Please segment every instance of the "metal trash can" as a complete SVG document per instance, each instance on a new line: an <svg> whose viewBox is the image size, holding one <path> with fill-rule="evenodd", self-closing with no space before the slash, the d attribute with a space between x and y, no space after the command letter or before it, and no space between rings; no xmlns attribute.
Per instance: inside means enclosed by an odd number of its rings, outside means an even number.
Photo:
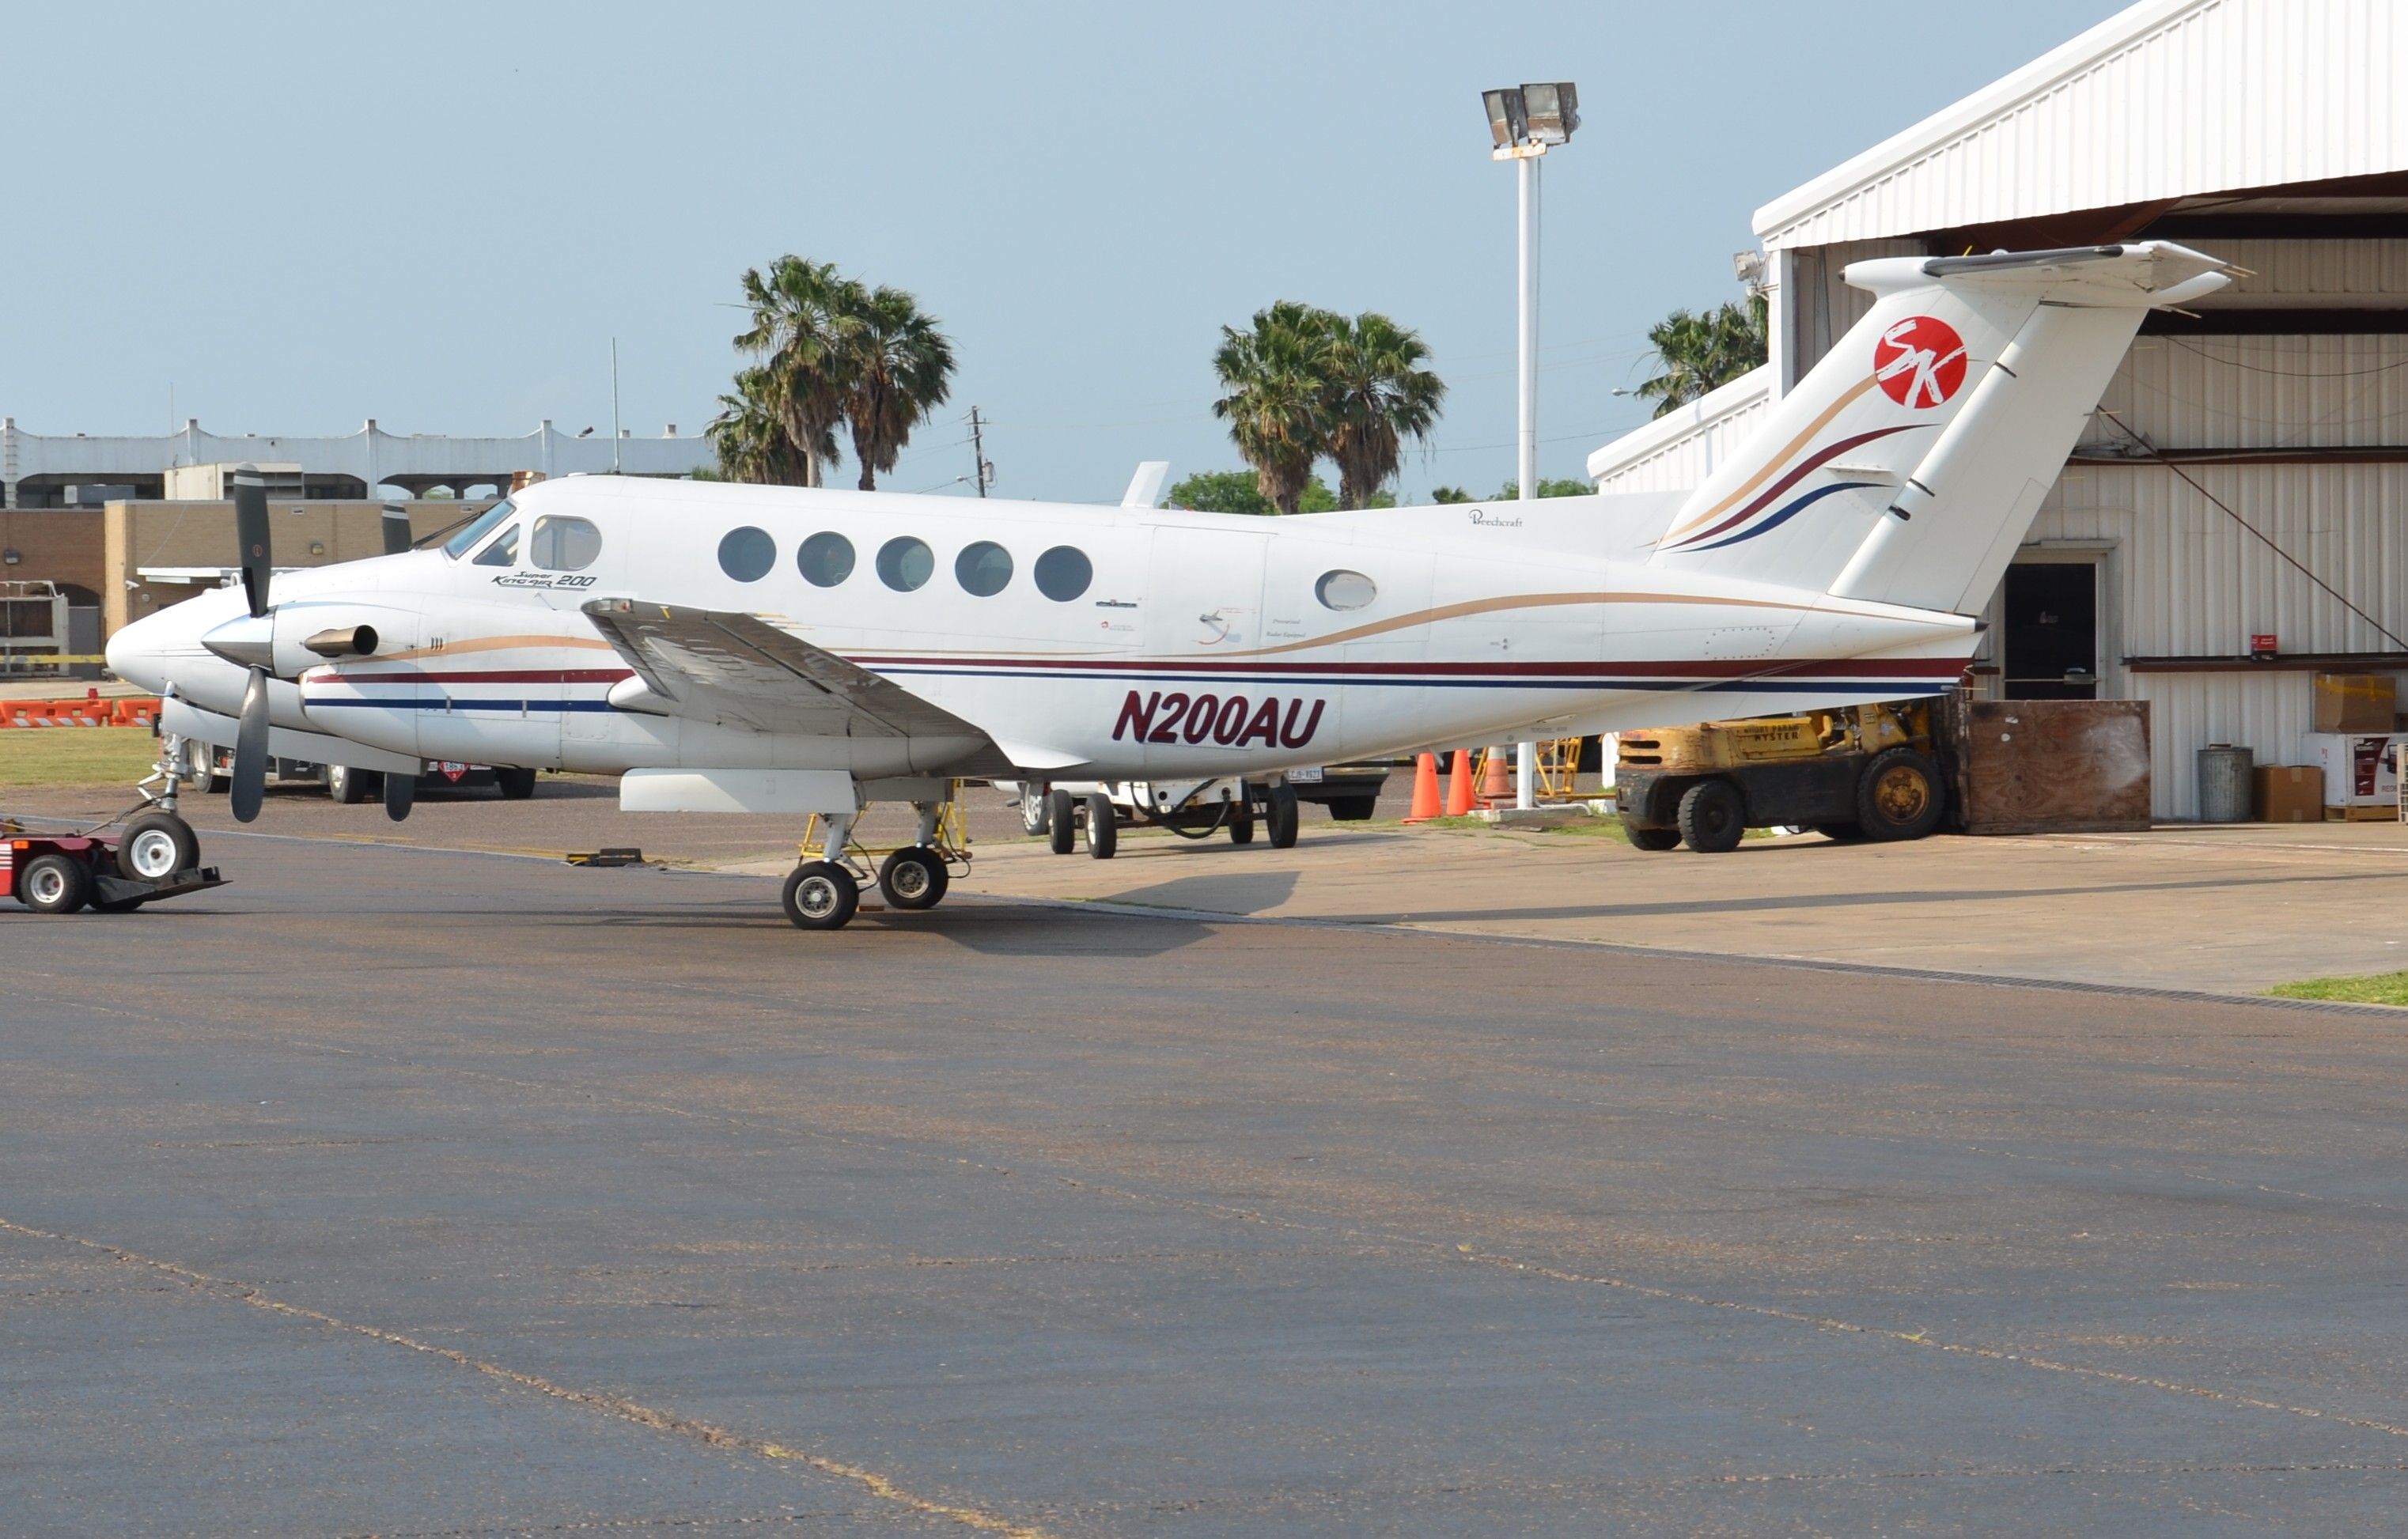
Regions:
<svg viewBox="0 0 2408 1539"><path fill-rule="evenodd" d="M2235 823L2248 821L2252 816L2252 787L2253 753L2250 748L2214 743L2196 751L2200 821L2210 823Z"/></svg>

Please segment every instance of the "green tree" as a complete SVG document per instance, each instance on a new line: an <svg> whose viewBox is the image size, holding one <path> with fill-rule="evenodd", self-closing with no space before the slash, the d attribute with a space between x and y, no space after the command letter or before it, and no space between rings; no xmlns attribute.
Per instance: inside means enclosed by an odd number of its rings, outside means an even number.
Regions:
<svg viewBox="0 0 2408 1539"><path fill-rule="evenodd" d="M1473 503L1478 500L1468 489L1450 486L1438 486L1433 489L1431 495L1433 504L1443 506Z"/></svg>
<svg viewBox="0 0 2408 1539"><path fill-rule="evenodd" d="M1767 362L1768 304L1763 294L1752 295L1745 304L1726 304L1717 310L1697 313L1678 308L1647 334L1662 371L1638 386L1637 394L1658 402L1654 415L1660 417L1736 378Z"/></svg>
<svg viewBox="0 0 2408 1539"><path fill-rule="evenodd" d="M1165 495L1165 506L1190 510L1249 515L1274 515L1278 510L1262 492L1256 474L1240 470L1196 473L1170 486ZM1297 511L1304 514L1336 510L1339 501L1321 476L1310 475L1298 492ZM1394 506L1392 498L1383 506Z"/></svg>
<svg viewBox="0 0 2408 1539"><path fill-rule="evenodd" d="M803 462L803 486L823 485L824 467L838 461L835 429L846 419L858 377L851 336L853 319L868 300L859 282L838 276L832 263L814 263L789 253L770 264L767 271L748 268L740 280L752 324L733 340L738 349L761 358L749 391L741 375L738 391L773 415Z"/></svg>
<svg viewBox="0 0 2408 1539"><path fill-rule="evenodd" d="M755 367L738 372L734 393L720 395L721 413L707 426L706 435L715 452L719 476L730 480L769 484L808 485L809 466L790 440L781 417L770 404L771 391L763 369Z"/></svg>
<svg viewBox="0 0 2408 1539"><path fill-rule="evenodd" d="M1321 356L1325 380L1325 419L1327 451L1340 472L1339 506L1351 509L1368 506L1377 489L1397 472L1404 438L1426 439L1440 415L1446 388L1435 374L1419 366L1429 355L1420 336L1382 314L1368 311L1350 319L1322 310L1314 314L1327 329L1327 344Z"/></svg>
<svg viewBox="0 0 2408 1539"><path fill-rule="evenodd" d="M1327 449L1329 429L1327 365L1332 319L1328 313L1284 299L1254 314L1251 327L1243 332L1226 326L1212 363L1225 393L1213 403L1214 415L1227 421L1239 452L1256 471L1259 492L1279 514L1295 513L1314 462Z"/></svg>
<svg viewBox="0 0 2408 1539"><path fill-rule="evenodd" d="M912 430L948 398L954 362L951 344L908 292L885 286L862 294L854 284L853 306L841 317L839 334L845 375L850 378L844 406L860 473L859 490L874 491L876 475L892 470Z"/></svg>
<svg viewBox="0 0 2408 1539"><path fill-rule="evenodd" d="M1592 495L1597 491L1591 483L1575 478L1541 478L1536 489L1539 498ZM1519 483L1517 478L1506 482L1491 500L1499 502L1519 500ZM1457 500L1470 501L1475 499L1465 497Z"/></svg>

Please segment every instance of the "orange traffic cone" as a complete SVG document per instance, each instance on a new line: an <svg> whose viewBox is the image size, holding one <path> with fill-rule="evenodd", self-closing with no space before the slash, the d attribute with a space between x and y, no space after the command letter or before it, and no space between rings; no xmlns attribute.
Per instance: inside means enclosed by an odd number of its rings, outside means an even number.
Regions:
<svg viewBox="0 0 2408 1539"><path fill-rule="evenodd" d="M1480 798L1492 806L1513 803L1516 795L1509 767L1512 749L1492 748L1485 756L1484 774L1480 790Z"/></svg>
<svg viewBox="0 0 2408 1539"><path fill-rule="evenodd" d="M1410 823L1426 821L1440 815L1440 801L1435 753L1424 752L1417 759L1414 787L1411 808L1404 821Z"/></svg>
<svg viewBox="0 0 2408 1539"><path fill-rule="evenodd" d="M1445 814L1449 817L1468 816L1475 806L1473 758L1472 749L1459 748L1454 751L1451 772L1448 780Z"/></svg>

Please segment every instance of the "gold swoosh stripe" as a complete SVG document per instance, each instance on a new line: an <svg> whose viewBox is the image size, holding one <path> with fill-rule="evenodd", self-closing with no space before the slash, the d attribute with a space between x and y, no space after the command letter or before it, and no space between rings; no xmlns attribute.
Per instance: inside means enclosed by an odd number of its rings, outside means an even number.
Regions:
<svg viewBox="0 0 2408 1539"><path fill-rule="evenodd" d="M1767 460L1754 476L1717 504L1669 532L1656 543L1660 546L1676 540L1713 520L1748 496L1792 459L1804 444L1821 432L1839 414L1875 384L1876 377L1870 374L1841 395L1775 455Z"/></svg>
<svg viewBox="0 0 2408 1539"><path fill-rule="evenodd" d="M1670 604L1778 609L1804 613L1814 609L1813 605L1782 601L1643 592L1595 591L1531 594L1465 602L1440 606L1356 627L1316 638L1222 655L1233 657L1262 657L1329 646L1452 619L1520 608L1616 604Z"/></svg>
<svg viewBox="0 0 2408 1539"><path fill-rule="evenodd" d="M613 650L609 643L601 639L543 634L521 634L480 637L451 642L440 648L423 648L395 652L379 654L380 661L398 661L476 652L508 650L533 648Z"/></svg>

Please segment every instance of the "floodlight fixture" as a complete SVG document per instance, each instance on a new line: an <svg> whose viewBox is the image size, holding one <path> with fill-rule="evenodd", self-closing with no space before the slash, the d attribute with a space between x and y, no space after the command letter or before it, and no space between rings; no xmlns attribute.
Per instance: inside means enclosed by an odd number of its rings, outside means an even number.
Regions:
<svg viewBox="0 0 2408 1539"><path fill-rule="evenodd" d="M1526 135L1532 142L1551 146L1567 144L1580 122L1576 87L1571 81L1524 83L1517 93L1524 105Z"/></svg>
<svg viewBox="0 0 2408 1539"><path fill-rule="evenodd" d="M1500 88L1484 91L1483 97L1495 148L1501 150L1509 150L1526 141L1528 127L1523 92L1517 88Z"/></svg>

